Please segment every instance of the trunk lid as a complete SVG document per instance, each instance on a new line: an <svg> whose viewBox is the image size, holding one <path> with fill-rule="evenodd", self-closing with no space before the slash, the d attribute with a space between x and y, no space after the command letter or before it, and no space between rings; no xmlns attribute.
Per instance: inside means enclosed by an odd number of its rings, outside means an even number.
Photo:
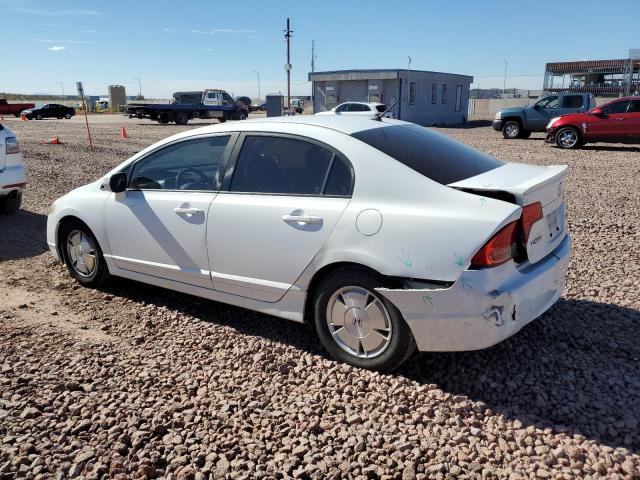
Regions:
<svg viewBox="0 0 640 480"><path fill-rule="evenodd" d="M543 212L543 218L539 220L532 226L527 243L525 247L528 259L532 264L545 257L557 247L566 235L566 227L564 193L564 188L567 166L542 166L508 163L502 166L479 175L447 185L466 192L507 201L522 206L540 202Z"/></svg>

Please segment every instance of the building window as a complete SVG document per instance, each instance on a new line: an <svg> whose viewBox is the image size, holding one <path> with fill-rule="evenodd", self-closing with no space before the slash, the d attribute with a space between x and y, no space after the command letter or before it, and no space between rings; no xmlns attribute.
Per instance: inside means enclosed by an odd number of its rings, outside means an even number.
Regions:
<svg viewBox="0 0 640 480"><path fill-rule="evenodd" d="M437 83L433 83L432 86L431 98L431 102L432 104L436 104L437 102Z"/></svg>
<svg viewBox="0 0 640 480"><path fill-rule="evenodd" d="M416 96L416 84L412 82L409 86L409 104L411 105L415 104Z"/></svg>
<svg viewBox="0 0 640 480"><path fill-rule="evenodd" d="M443 84L442 87L442 104L446 104L447 102L447 84Z"/></svg>
<svg viewBox="0 0 640 480"><path fill-rule="evenodd" d="M455 110L456 112L460 112L461 108L462 98L462 85L457 85L456 90L456 101Z"/></svg>

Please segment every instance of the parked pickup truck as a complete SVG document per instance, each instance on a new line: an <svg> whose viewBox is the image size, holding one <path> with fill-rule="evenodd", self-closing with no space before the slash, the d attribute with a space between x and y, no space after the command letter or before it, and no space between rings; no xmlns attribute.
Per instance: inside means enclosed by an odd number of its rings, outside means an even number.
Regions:
<svg viewBox="0 0 640 480"><path fill-rule="evenodd" d="M15 116L15 117L19 117L22 111L27 109L31 109L35 107L35 104L31 103L8 103L6 99L0 97L0 114L7 115L11 114Z"/></svg>
<svg viewBox="0 0 640 480"><path fill-rule="evenodd" d="M494 130L502 132L504 138L508 139L523 138L528 138L532 132L544 132L547 124L552 118L567 114L586 112L595 106L595 98L592 94L584 93L563 93L547 96L528 106L503 109L496 112L492 125Z"/></svg>
<svg viewBox="0 0 640 480"><path fill-rule="evenodd" d="M201 92L174 92L174 102L169 104L147 104L133 103L126 106L124 113L130 117L147 118L166 124L172 121L179 125L186 125L190 119L198 118L202 119L215 118L222 122L229 120L243 120L247 118L248 112L244 105L234 101L226 91L215 89L208 89Z"/></svg>

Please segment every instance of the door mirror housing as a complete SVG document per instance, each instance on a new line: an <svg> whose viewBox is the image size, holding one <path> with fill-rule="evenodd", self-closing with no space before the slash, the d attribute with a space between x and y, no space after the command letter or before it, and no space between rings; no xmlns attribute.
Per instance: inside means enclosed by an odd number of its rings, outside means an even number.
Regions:
<svg viewBox="0 0 640 480"><path fill-rule="evenodd" d="M601 108L596 108L592 110L591 109L590 115L601 117L606 116Z"/></svg>
<svg viewBox="0 0 640 480"><path fill-rule="evenodd" d="M124 192L127 187L127 174L123 172L119 172L114 174L109 178L108 185L108 190L112 192L117 193Z"/></svg>

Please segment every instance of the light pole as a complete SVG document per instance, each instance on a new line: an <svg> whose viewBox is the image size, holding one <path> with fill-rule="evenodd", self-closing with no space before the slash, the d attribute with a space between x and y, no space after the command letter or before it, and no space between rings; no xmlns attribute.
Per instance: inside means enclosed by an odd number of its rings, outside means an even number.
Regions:
<svg viewBox="0 0 640 480"><path fill-rule="evenodd" d="M62 81L57 81L59 82L55 82L61 86L62 94L62 99L64 102L65 97L64 90L64 85Z"/></svg>
<svg viewBox="0 0 640 480"><path fill-rule="evenodd" d="M260 75L258 71L254 70L251 71L257 75L258 87L258 100L261 101L260 81Z"/></svg>
<svg viewBox="0 0 640 480"><path fill-rule="evenodd" d="M504 99L506 88L506 81L508 64L507 60L503 58L503 62L505 63L504 75L503 86L503 97Z"/></svg>
<svg viewBox="0 0 640 480"><path fill-rule="evenodd" d="M139 88L138 99L142 99L141 86L141 79L137 77L133 77L133 79L137 80L139 85Z"/></svg>

